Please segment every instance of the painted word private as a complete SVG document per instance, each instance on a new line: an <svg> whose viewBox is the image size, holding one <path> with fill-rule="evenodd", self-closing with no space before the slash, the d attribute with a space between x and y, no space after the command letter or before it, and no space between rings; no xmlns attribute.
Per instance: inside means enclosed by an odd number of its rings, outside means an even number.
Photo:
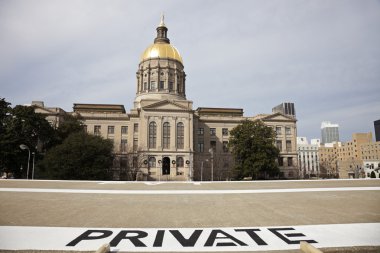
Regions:
<svg viewBox="0 0 380 253"><path fill-rule="evenodd" d="M116 247L120 249L132 249L136 250L146 248L159 249L159 248L167 250L184 248L203 249L218 247L224 248L259 247L267 247L272 244L298 245L302 240L311 243L318 243L314 240L309 238L303 233L298 231L292 227L280 227L278 228L237 228L215 229L122 229L118 231L105 229L101 229L87 230L71 241L65 246L69 247L73 247L99 240L109 242L111 247Z"/></svg>

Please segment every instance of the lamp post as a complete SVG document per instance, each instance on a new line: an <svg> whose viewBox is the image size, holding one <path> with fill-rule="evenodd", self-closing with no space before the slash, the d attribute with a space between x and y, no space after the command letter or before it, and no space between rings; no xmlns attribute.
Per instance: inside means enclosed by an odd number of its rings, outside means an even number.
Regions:
<svg viewBox="0 0 380 253"><path fill-rule="evenodd" d="M29 178L28 179L29 174L29 170L30 156L30 150L28 146L24 144L21 144L19 147L23 150L27 149L28 151L28 158L27 173L27 181Z"/></svg>
<svg viewBox="0 0 380 253"><path fill-rule="evenodd" d="M158 176L160 182L160 176L162 172L162 166L161 165L162 161L160 160L158 161L159 167L160 168L156 168L156 173Z"/></svg>
<svg viewBox="0 0 380 253"><path fill-rule="evenodd" d="M213 181L213 158L214 152L213 148L210 148L209 151L211 155L211 181Z"/></svg>
<svg viewBox="0 0 380 253"><path fill-rule="evenodd" d="M203 181L203 175L204 161L202 161L201 164L201 181ZM205 162L208 162L210 160L206 159L205 158Z"/></svg>
<svg viewBox="0 0 380 253"><path fill-rule="evenodd" d="M35 161L35 152L32 152L33 158L32 174L32 180L34 180L34 175Z"/></svg>
<svg viewBox="0 0 380 253"><path fill-rule="evenodd" d="M201 181L203 181L203 165L204 161L201 161Z"/></svg>
<svg viewBox="0 0 380 253"><path fill-rule="evenodd" d="M191 147L190 150L190 156L188 157L191 159L185 163L189 162L188 163L189 165L190 175L190 181L193 181L194 180L193 165L193 153Z"/></svg>

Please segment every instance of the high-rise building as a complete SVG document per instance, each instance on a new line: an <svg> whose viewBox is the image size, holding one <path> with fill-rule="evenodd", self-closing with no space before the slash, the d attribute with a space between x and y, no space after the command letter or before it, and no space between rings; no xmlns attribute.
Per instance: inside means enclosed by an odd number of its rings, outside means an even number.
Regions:
<svg viewBox="0 0 380 253"><path fill-rule="evenodd" d="M294 104L295 103L285 102L272 108L272 113L281 113L285 115L291 116L292 117L296 117L295 109Z"/></svg>
<svg viewBox="0 0 380 253"><path fill-rule="evenodd" d="M375 136L376 142L380 141L380 119L375 121L374 122Z"/></svg>
<svg viewBox="0 0 380 253"><path fill-rule="evenodd" d="M337 124L333 124L329 121L323 121L321 125L321 135L322 141L321 139L322 144L328 143L339 142L339 125Z"/></svg>

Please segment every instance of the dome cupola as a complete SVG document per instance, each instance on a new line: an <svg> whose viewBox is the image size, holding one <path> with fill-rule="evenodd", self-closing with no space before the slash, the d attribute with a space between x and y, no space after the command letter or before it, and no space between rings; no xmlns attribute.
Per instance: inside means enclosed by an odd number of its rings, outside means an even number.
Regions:
<svg viewBox="0 0 380 253"><path fill-rule="evenodd" d="M146 48L142 55L138 70L136 74L137 80L137 89L135 102L139 103L142 99L157 100L186 100L185 89L185 83L186 75L184 71L183 61L181 56L177 49L171 44L167 36L168 29L164 22L164 17L162 14L159 26L156 28L157 34L153 44Z"/></svg>
<svg viewBox="0 0 380 253"><path fill-rule="evenodd" d="M168 58L179 61L179 62L183 64L182 58L179 52L174 46L170 44L170 41L167 36L167 32L168 30L164 22L164 17L162 14L160 23L158 27L156 28L157 34L156 38L154 40L154 44L150 45L143 53L141 57L141 61L142 61L154 58Z"/></svg>

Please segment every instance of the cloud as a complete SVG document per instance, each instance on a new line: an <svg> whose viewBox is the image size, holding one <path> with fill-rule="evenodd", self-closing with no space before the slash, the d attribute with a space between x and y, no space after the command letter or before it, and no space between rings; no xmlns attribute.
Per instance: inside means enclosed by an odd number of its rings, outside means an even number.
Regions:
<svg viewBox="0 0 380 253"><path fill-rule="evenodd" d="M62 107L70 112L73 103L120 103L131 109L135 93L135 74L141 54L154 39L161 12L165 12L169 38L182 54L187 75L187 98L193 100L195 106L234 107L243 108L247 116L270 112L272 107L286 101L295 102L298 119L298 132L310 138L318 137L321 120L329 120L340 124L344 138L349 139L352 132L367 130L372 121L380 118L377 100L380 93L380 34L377 27L380 22L380 1L305 1L301 0L281 1L199 1L99 1L18 0L0 2L0 94L13 104L23 104L35 100L44 100L46 105Z"/></svg>

